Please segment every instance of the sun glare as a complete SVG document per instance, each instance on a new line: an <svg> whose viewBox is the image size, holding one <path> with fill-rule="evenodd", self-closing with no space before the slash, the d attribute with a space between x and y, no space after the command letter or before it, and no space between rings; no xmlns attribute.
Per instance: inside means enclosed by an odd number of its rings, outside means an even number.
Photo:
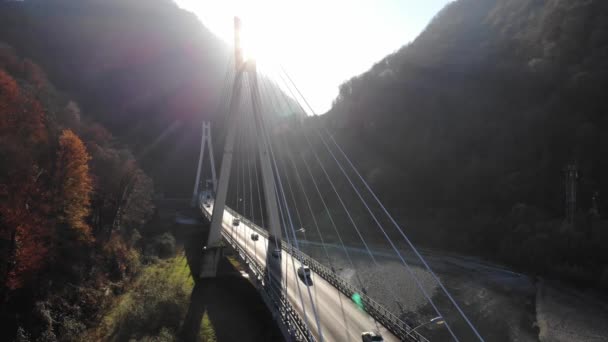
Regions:
<svg viewBox="0 0 608 342"><path fill-rule="evenodd" d="M450 0L405 1L401 0L312 0L308 1L274 0L175 0L184 8L197 14L204 25L229 45L234 43L234 32L233 17L238 16L242 21L242 35L241 42L245 58L255 58L259 71L261 66L272 69L279 64L291 73L292 78L298 83L312 105L320 113L328 110L338 93L338 85L355 75L365 71L375 63L413 39L435 13Z"/></svg>
<svg viewBox="0 0 608 342"><path fill-rule="evenodd" d="M272 58L273 47L263 38L262 30L258 27L256 27L255 22L249 22L243 21L241 32L241 46L245 60L251 59L256 60L267 60Z"/></svg>

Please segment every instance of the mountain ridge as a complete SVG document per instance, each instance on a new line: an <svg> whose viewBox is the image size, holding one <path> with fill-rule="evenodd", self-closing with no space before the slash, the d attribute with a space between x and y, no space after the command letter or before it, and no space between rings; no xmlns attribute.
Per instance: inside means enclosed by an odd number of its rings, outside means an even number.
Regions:
<svg viewBox="0 0 608 342"><path fill-rule="evenodd" d="M196 166L192 155L196 155L200 136L200 124L193 124L204 119L218 122L219 113L215 113L229 52L227 46L206 29L192 13L179 9L173 2L164 0L144 1L87 1L54 0L46 1L0 2L0 41L5 41L17 49L21 55L28 56L40 62L53 81L77 98L83 107L120 139L131 146L145 168L156 179L159 190L174 195L189 193Z"/></svg>
<svg viewBox="0 0 608 342"><path fill-rule="evenodd" d="M447 5L414 41L381 60L368 71L344 83L332 108L322 119L388 205L396 211L418 243L479 254L535 272L539 270L565 278L592 279L587 284L608 278L608 269L602 269L601 241L607 241L603 230L608 204L596 195L608 192L608 163L604 157L608 151L608 138L600 133L608 128L608 104L602 92L608 85L608 4L602 1L524 0L458 0ZM565 221L564 168L572 163L578 167L577 213L572 226ZM580 267L579 272L566 267Z"/></svg>

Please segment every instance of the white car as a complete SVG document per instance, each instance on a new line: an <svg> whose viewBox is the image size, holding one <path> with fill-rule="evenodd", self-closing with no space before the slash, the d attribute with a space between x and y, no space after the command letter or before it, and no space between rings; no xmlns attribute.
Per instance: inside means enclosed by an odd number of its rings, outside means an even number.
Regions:
<svg viewBox="0 0 608 342"><path fill-rule="evenodd" d="M381 335L374 332L363 332L361 336L362 336L362 342L384 342L384 340Z"/></svg>

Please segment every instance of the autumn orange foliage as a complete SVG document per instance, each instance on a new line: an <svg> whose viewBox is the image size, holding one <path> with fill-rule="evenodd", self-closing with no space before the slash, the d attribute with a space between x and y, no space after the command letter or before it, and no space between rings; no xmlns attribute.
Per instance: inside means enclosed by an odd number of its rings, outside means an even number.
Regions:
<svg viewBox="0 0 608 342"><path fill-rule="evenodd" d="M32 277L43 265L48 253L48 247L53 225L48 218L50 210L48 190L41 180L45 171L44 158L37 158L48 141L48 135L44 121L44 112L37 102L23 94L16 81L4 71L0 69L0 155L3 159L3 164L0 168L0 237L9 242L8 257L9 263L3 267L7 287L13 289L20 287L26 280Z"/></svg>
<svg viewBox="0 0 608 342"><path fill-rule="evenodd" d="M45 142L48 137L44 123L44 112L41 105L36 100L29 97L21 91L16 81L8 74L0 68L0 141L14 139L19 141L18 146L26 148L29 144L33 144Z"/></svg>
<svg viewBox="0 0 608 342"><path fill-rule="evenodd" d="M0 335L11 341L15 332L19 336L30 336L29 340L77 340L84 323L90 321L104 300L98 289L110 281L123 281L136 273L140 264L139 252L132 241L152 211L153 182L138 166L132 153L125 147L117 148L111 133L82 113L77 103L68 99L50 83L44 70L31 60L18 58L14 49L0 43L0 300L7 309L4 316L13 317L0 331ZM76 295L70 293L74 287L80 289Z"/></svg>
<svg viewBox="0 0 608 342"><path fill-rule="evenodd" d="M13 241L14 245L13 254L13 265L9 270L6 282L6 286L11 289L15 289L21 287L25 281L35 276L36 272L43 266L48 255L51 236L53 230L52 221L48 220L46 214L48 214L50 208L46 205L35 207L35 203L40 203L37 199L32 201L32 197L43 197L46 201L48 198L42 194L35 188L36 184L21 184L30 188L22 189L23 193L17 194L12 199L9 206L4 205L0 206L0 211L5 215L3 224L13 228L9 239ZM28 204L33 201L32 205Z"/></svg>
<svg viewBox="0 0 608 342"><path fill-rule="evenodd" d="M90 157L83 143L77 135L68 129L62 132L59 138L59 148L56 160L56 169L55 182L58 186L58 195L57 200L59 204L59 219L66 223L76 232L79 239L85 241L92 241L93 239L90 226L86 221L90 211L91 195L93 188L88 163Z"/></svg>

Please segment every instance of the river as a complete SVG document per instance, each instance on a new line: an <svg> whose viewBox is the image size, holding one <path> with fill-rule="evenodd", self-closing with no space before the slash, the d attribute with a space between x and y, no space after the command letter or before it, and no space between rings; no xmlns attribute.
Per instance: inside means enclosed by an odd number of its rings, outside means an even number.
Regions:
<svg viewBox="0 0 608 342"><path fill-rule="evenodd" d="M486 341L581 341L585 342L608 341L608 300L603 294L573 288L554 282L538 280L504 267L483 261L478 258L428 250L421 252L434 272L451 294L453 298ZM410 266L410 273L393 251L373 248L374 262L365 249L349 247L345 250L341 246L331 245L324 249L315 242L299 241L302 250L317 260L335 269L343 277L354 285L365 284L365 290L371 297L380 302L413 326L426 323L438 315L420 287L424 288L426 293L460 341L473 341L476 337L432 276L410 251L401 251L403 258ZM429 323L418 328L419 332L433 340L443 341L452 339L445 324Z"/></svg>

